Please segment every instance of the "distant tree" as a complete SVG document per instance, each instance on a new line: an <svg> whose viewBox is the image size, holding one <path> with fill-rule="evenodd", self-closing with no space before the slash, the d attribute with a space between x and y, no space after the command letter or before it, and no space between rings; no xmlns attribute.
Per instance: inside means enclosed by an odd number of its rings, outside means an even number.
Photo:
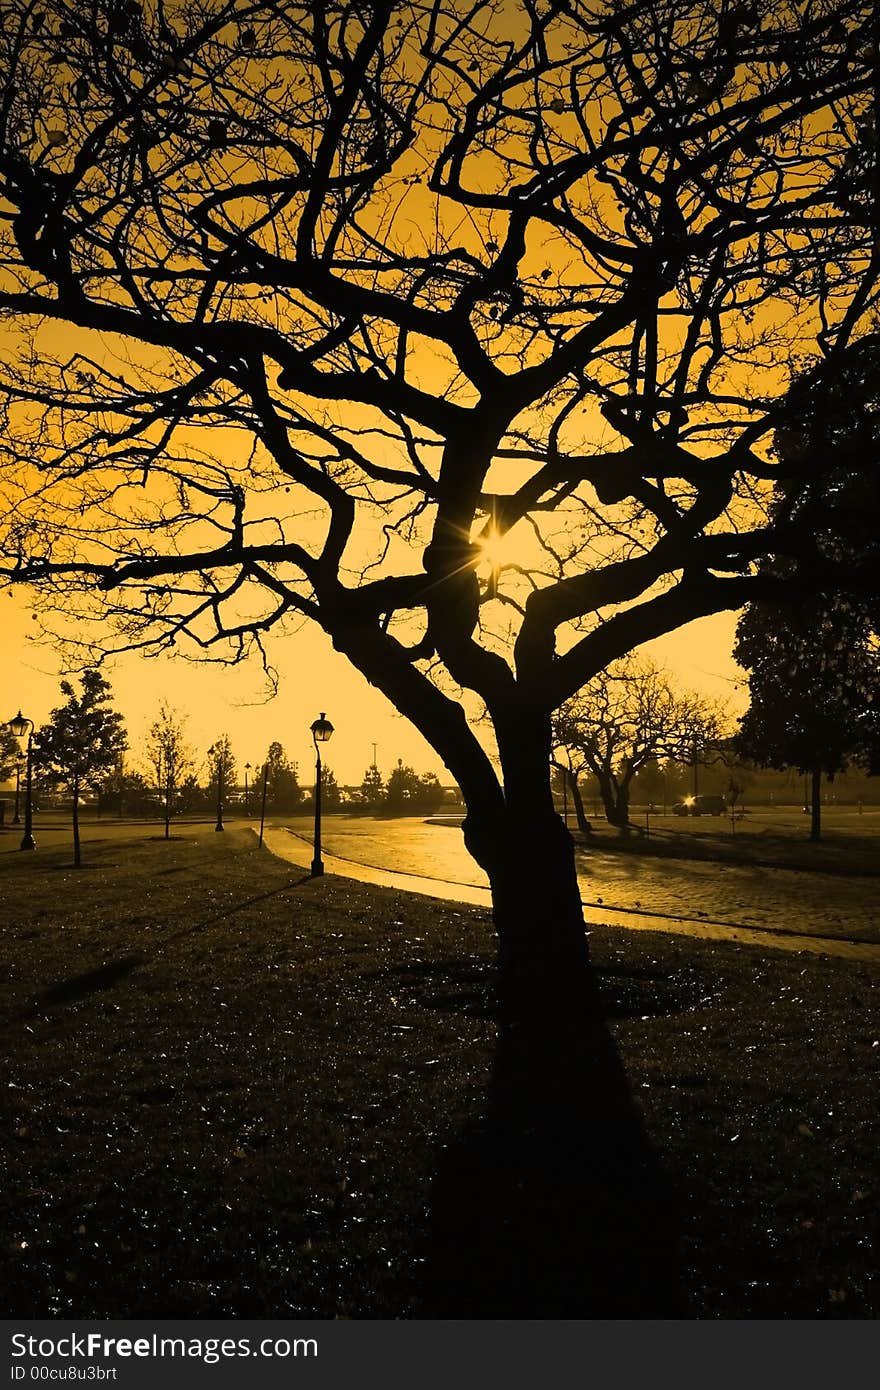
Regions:
<svg viewBox="0 0 880 1390"><path fill-rule="evenodd" d="M34 762L50 782L64 785L72 796L74 866L81 867L81 853L79 819L79 799L84 787L97 788L103 776L116 767L118 758L127 745L122 716L108 707L111 694L110 684L95 670L86 670L81 679L79 696L70 682L62 680L60 688L67 702L53 710L48 723L39 730L34 739Z"/></svg>
<svg viewBox="0 0 880 1390"><path fill-rule="evenodd" d="M124 753L120 752L112 769L103 780L100 787L98 805L100 813L108 808L115 809L121 819L124 812L124 788L126 776L126 770Z"/></svg>
<svg viewBox="0 0 880 1390"><path fill-rule="evenodd" d="M282 745L278 741L270 743L266 760L267 776L267 807L276 812L290 812L296 810L302 804L304 793L298 781L297 768L288 760Z"/></svg>
<svg viewBox="0 0 880 1390"><path fill-rule="evenodd" d="M339 810L341 803L341 792L335 775L329 766L322 764L322 809L326 812L331 812Z"/></svg>
<svg viewBox="0 0 880 1390"><path fill-rule="evenodd" d="M22 750L20 742L12 733L7 725L0 725L0 782L5 781L13 775L22 757Z"/></svg>
<svg viewBox="0 0 880 1390"><path fill-rule="evenodd" d="M184 734L185 719L175 710L163 703L157 718L151 726L147 737L146 754L164 802L164 831L166 840L170 835L170 822L178 788L183 778L193 770L192 751L185 741Z"/></svg>
<svg viewBox="0 0 880 1390"><path fill-rule="evenodd" d="M630 826L629 807L633 778L658 758L684 758L721 737L723 717L717 707L700 695L676 690L666 674L650 662L627 659L617 663L588 683L578 695L563 705L554 722L554 761L572 771L586 768L596 779L607 820L625 833Z"/></svg>
<svg viewBox="0 0 880 1390"><path fill-rule="evenodd" d="M386 809L393 814L399 814L404 811L412 810L416 807L419 790L419 777L415 770L399 759L396 767L391 773L387 782L385 802Z"/></svg>
<svg viewBox="0 0 880 1390"><path fill-rule="evenodd" d="M581 745L579 728L571 710L564 706L557 712L553 724L553 736L551 762L565 782L567 791L571 798L579 831L585 836L592 833L592 826L586 815L583 800L581 778L591 772L590 764Z"/></svg>
<svg viewBox="0 0 880 1390"><path fill-rule="evenodd" d="M121 818L125 815L145 816L155 814L155 793L141 772L127 769L123 754L120 754L112 771L102 781L99 792L99 811L112 810Z"/></svg>
<svg viewBox="0 0 880 1390"><path fill-rule="evenodd" d="M738 623L734 657L748 672L750 704L742 719L736 746L740 754L766 767L795 769L811 777L811 840L821 839L821 779L844 771L851 761L862 759L875 766L880 745L880 658L866 607L836 594L784 609L766 604L748 606Z"/></svg>
<svg viewBox="0 0 880 1390"><path fill-rule="evenodd" d="M378 768L373 764L365 772L360 788L362 804L365 808L375 812L383 807L385 799L385 787L383 778Z"/></svg>
<svg viewBox="0 0 880 1390"><path fill-rule="evenodd" d="M430 812L436 809L443 802L443 790L438 777L433 773L429 772L423 774L419 777L415 795L415 801L419 810Z"/></svg>
<svg viewBox="0 0 880 1390"><path fill-rule="evenodd" d="M194 772L189 772L183 776L178 789L177 802L179 811L183 813L205 810L209 804L209 791L201 785L198 775Z"/></svg>
<svg viewBox="0 0 880 1390"><path fill-rule="evenodd" d="M208 789L209 796L218 809L218 828L222 828L221 809L227 804L229 793L235 786L237 779L236 766L229 736L223 733L208 750L210 777Z"/></svg>
<svg viewBox="0 0 880 1390"><path fill-rule="evenodd" d="M665 766L655 757L648 760L635 776L632 786L641 800L651 805L664 800L664 794L668 789L667 774Z"/></svg>

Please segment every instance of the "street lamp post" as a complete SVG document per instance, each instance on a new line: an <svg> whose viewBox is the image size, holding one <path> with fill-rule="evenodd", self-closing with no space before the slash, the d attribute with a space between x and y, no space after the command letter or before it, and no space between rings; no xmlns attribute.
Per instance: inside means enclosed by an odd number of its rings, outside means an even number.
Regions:
<svg viewBox="0 0 880 1390"><path fill-rule="evenodd" d="M15 765L16 771L16 780L15 795L14 812L12 824L17 825L21 824L20 809L20 795L21 773L23 762L22 756L17 756Z"/></svg>
<svg viewBox="0 0 880 1390"><path fill-rule="evenodd" d="M326 718L325 713L321 712L319 719L313 722L311 729L316 757L315 810L314 835L314 848L311 872L313 876L321 876L324 872L324 865L321 856L321 812L322 766L319 744L328 741L334 731L333 725Z"/></svg>
<svg viewBox="0 0 880 1390"><path fill-rule="evenodd" d="M246 817L249 816L248 785L248 775L252 765L247 761L244 766L244 771L245 775L244 782L244 813Z"/></svg>
<svg viewBox="0 0 880 1390"><path fill-rule="evenodd" d="M26 769L25 812L24 832L20 846L20 850L34 850L36 846L32 831L32 743L34 728L34 723L19 711L17 715L8 725L15 738L22 739L27 731Z"/></svg>
<svg viewBox="0 0 880 1390"><path fill-rule="evenodd" d="M262 848L264 835L265 820L267 796L268 774L268 760L263 764L263 778L259 840L259 844Z"/></svg>

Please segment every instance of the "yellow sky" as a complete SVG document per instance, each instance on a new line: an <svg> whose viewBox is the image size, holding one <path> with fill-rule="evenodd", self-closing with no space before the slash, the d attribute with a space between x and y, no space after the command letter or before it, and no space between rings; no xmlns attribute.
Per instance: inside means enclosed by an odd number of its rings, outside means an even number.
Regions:
<svg viewBox="0 0 880 1390"><path fill-rule="evenodd" d="M386 774L399 757L422 771L435 770L444 782L450 781L430 746L344 658L335 653L324 634L309 624L299 633L271 645L280 676L278 694L266 701L262 673L256 662L233 669L163 657L150 659L131 654L120 657L105 671L113 686L116 706L126 718L133 766L142 763L143 738L163 698L188 715L188 740L201 754L220 732L229 732L241 772L246 760L256 765L273 739L282 742L290 758L299 761L301 781L310 781L313 753L308 726L324 710L337 729L325 756L341 783L359 783L376 743L378 764ZM1 719L9 719L20 708L39 725L59 701L57 656L52 649L31 641L32 624L22 594L0 597L0 670L3 674ZM721 614L691 624L644 649L665 666L684 684L742 708L743 695L733 687L742 676L730 657L736 615Z"/></svg>

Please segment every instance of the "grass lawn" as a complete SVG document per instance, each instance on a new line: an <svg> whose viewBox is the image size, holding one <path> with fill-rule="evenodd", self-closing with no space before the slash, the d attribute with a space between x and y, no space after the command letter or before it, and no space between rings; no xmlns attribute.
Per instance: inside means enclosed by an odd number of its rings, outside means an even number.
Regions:
<svg viewBox="0 0 880 1390"><path fill-rule="evenodd" d="M632 818L636 831L624 837L600 816L590 815L592 833L585 843L590 848L618 853L768 866L846 875L880 875L880 809L871 806L861 816L855 809L833 807L823 811L821 840L815 844L808 839L809 818L796 808L754 807L732 825L728 816L679 817L672 814L651 816L648 820L649 836L642 835L646 825L645 807L633 807ZM571 816L568 824L574 833L575 827Z"/></svg>
<svg viewBox="0 0 880 1390"><path fill-rule="evenodd" d="M424 1315L425 1238L433 1175L446 1147L480 1111L492 1056L492 938L488 913L335 879L312 880L262 851L244 828L217 835L207 826L187 828L180 839L91 842L83 871L72 871L67 848L0 857L4 1051L10 1060L4 1084L3 1270L7 1317L290 1316L405 1317ZM867 1318L880 1313L878 1261L880 1014L876 967L669 936L595 928L591 941L614 1031L649 1130L677 1194L681 1260L692 1317Z"/></svg>

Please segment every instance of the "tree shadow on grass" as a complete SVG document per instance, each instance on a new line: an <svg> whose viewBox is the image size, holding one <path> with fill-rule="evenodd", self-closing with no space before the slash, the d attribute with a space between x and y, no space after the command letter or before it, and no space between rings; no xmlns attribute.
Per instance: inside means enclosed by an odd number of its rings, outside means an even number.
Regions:
<svg viewBox="0 0 880 1390"><path fill-rule="evenodd" d="M32 1004L31 1013L43 1008L79 1002L96 993L108 990L127 977L143 963L143 957L139 955L129 955L64 980L37 995Z"/></svg>
<svg viewBox="0 0 880 1390"><path fill-rule="evenodd" d="M231 917L247 908L266 901L282 893L299 887L312 880L312 874L306 873L301 877L244 900L191 926L163 937L164 942L179 940L195 934Z"/></svg>
<svg viewBox="0 0 880 1390"><path fill-rule="evenodd" d="M500 1027L490 1084L482 1114L445 1150L433 1184L420 1315L435 1318L673 1318L687 1316L678 1267L676 1203L630 1089L614 1041L593 996L577 1016L548 1019L542 1037L536 1038L534 1028Z"/></svg>
<svg viewBox="0 0 880 1390"><path fill-rule="evenodd" d="M30 1006L29 1013L38 1012L43 1008L79 1002L93 994L113 987L144 963L143 955L129 955L60 982L37 995ZM282 892L299 886L308 881L310 874L264 893L250 897L192 926L164 937L164 941L178 940L203 930L253 905L267 900Z"/></svg>

